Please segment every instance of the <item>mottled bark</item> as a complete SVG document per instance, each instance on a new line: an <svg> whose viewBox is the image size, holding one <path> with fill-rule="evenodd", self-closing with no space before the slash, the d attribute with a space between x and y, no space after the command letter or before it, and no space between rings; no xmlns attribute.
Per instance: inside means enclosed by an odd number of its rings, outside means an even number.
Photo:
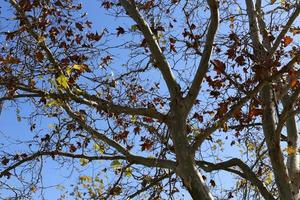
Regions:
<svg viewBox="0 0 300 200"><path fill-rule="evenodd" d="M206 185L199 171L196 167L194 157L190 150L188 141L186 137L186 113L184 112L183 105L179 101L173 105L172 111L170 114L172 121L169 125L170 130L175 149L177 164L176 170L177 174L181 177L184 185L189 192L193 199L198 200L210 200L214 199L212 195Z"/></svg>
<svg viewBox="0 0 300 200"><path fill-rule="evenodd" d="M292 190L288 173L286 166L284 162L284 158L280 146L280 134L275 134L275 107L273 94L270 82L262 90L261 95L263 106L263 115L262 119L263 123L263 129L269 153L269 155L275 179L276 184L278 187L280 199L286 199L290 200L294 199L293 197Z"/></svg>
<svg viewBox="0 0 300 200"><path fill-rule="evenodd" d="M300 181L299 170L300 172L299 165L300 167L299 155L298 151L295 151L288 155L287 162L287 166L289 175L291 180L292 190L295 199L300 199L299 189L300 187ZM295 116L289 116L286 122L287 133L288 147L297 150L298 148L298 131ZM282 100L284 107L288 106L290 103L290 99L288 95L285 95Z"/></svg>

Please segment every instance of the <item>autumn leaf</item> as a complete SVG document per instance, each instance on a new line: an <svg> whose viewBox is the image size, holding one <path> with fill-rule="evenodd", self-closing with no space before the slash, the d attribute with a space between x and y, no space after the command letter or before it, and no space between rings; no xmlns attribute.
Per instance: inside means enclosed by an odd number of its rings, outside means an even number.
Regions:
<svg viewBox="0 0 300 200"><path fill-rule="evenodd" d="M2 165L7 165L8 164L10 160L8 158L4 157L3 157L1 161Z"/></svg>
<svg viewBox="0 0 300 200"><path fill-rule="evenodd" d="M214 180L212 178L210 181L211 186L214 187L216 186L216 184Z"/></svg>
<svg viewBox="0 0 300 200"><path fill-rule="evenodd" d="M41 43L45 41L45 37L41 36L38 36L37 41L39 43Z"/></svg>
<svg viewBox="0 0 300 200"><path fill-rule="evenodd" d="M262 109L260 109L252 107L249 112L248 114L249 118L251 118L255 116L259 116L262 115Z"/></svg>
<svg viewBox="0 0 300 200"><path fill-rule="evenodd" d="M80 23L78 22L76 22L75 25L78 30L83 31L84 26Z"/></svg>
<svg viewBox="0 0 300 200"><path fill-rule="evenodd" d="M297 150L298 149L292 146L288 146L286 149L287 154L290 155L295 154Z"/></svg>
<svg viewBox="0 0 300 200"><path fill-rule="evenodd" d="M89 160L82 158L81 157L79 161L81 166L86 166L89 162Z"/></svg>
<svg viewBox="0 0 300 200"><path fill-rule="evenodd" d="M124 28L123 28L119 26L120 27L116 28L117 32L117 36L118 36L125 33L125 32Z"/></svg>
<svg viewBox="0 0 300 200"><path fill-rule="evenodd" d="M64 74L60 74L56 79L57 82L59 86L62 86L64 88L68 88L69 87L68 83L68 79Z"/></svg>
<svg viewBox="0 0 300 200"><path fill-rule="evenodd" d="M294 27L290 29L290 33L291 32L294 34L292 35L300 34L300 27Z"/></svg>
<svg viewBox="0 0 300 200"><path fill-rule="evenodd" d="M154 143L154 142L147 139L144 141L145 142L141 144L141 148L143 152L145 150L150 150L152 147Z"/></svg>
<svg viewBox="0 0 300 200"><path fill-rule="evenodd" d="M35 55L36 60L39 61L43 60L44 56L42 52L41 51L37 51Z"/></svg>
<svg viewBox="0 0 300 200"><path fill-rule="evenodd" d="M284 46L285 47L286 47L291 43L293 42L293 38L289 36L285 36L282 41L282 42Z"/></svg>
<svg viewBox="0 0 300 200"><path fill-rule="evenodd" d="M212 60L211 62L214 66L214 70L218 73L216 74L221 74L221 72L225 70L225 65L222 61L218 60Z"/></svg>
<svg viewBox="0 0 300 200"><path fill-rule="evenodd" d="M80 176L79 179L81 182L92 182L92 178L90 176L84 175L82 176Z"/></svg>

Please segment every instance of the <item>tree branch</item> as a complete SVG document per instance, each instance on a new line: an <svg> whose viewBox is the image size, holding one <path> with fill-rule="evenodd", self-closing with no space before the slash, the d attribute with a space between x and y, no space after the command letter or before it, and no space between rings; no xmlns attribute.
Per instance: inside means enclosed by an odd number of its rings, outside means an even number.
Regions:
<svg viewBox="0 0 300 200"><path fill-rule="evenodd" d="M67 103L64 103L62 107L64 108L68 115L72 118L83 127L83 129L89 133L94 138L100 140L104 142L115 149L126 157L126 158L130 163L141 164L148 167L158 167L171 169L175 169L176 164L174 161L166 160L155 158L147 158L140 156L133 155L125 148L118 143L113 140L109 138L104 134L102 134L97 131L86 123L80 116L75 113Z"/></svg>
<svg viewBox="0 0 300 200"><path fill-rule="evenodd" d="M205 161L196 161L196 164L201 168L207 172L210 172L216 170L224 170L229 172L234 173L248 180L254 185L258 188L262 196L266 199L271 200L275 200L275 199L272 195L267 189L262 182L258 179L256 174L251 170L249 166L239 159L235 158L219 163L215 164ZM242 171L243 173L237 170L232 169L229 167L235 167L233 166L238 166Z"/></svg>
<svg viewBox="0 0 300 200"><path fill-rule="evenodd" d="M274 43L270 53L271 55L276 51L280 44L282 40L288 31L291 26L299 15L300 13L300 5L299 3L296 7L295 11L293 13L289 18L289 19L284 27L281 31L279 35L277 37Z"/></svg>
<svg viewBox="0 0 300 200"><path fill-rule="evenodd" d="M176 81L174 76L171 70L171 68L166 58L163 54L161 49L159 46L158 42L155 37L149 26L145 20L140 14L134 2L135 1L121 0L119 1L127 13L137 24L140 30L143 34L149 46L151 53L157 64L159 69L160 70L167 85L168 89L170 93L171 99L175 99L180 93L180 87Z"/></svg>
<svg viewBox="0 0 300 200"><path fill-rule="evenodd" d="M207 2L209 6L211 15L210 19L210 23L208 29L207 35L206 36L206 40L202 56L195 76L192 83L189 91L187 95L184 100L187 112L191 109L199 93L201 86L203 80L207 72L212 51L215 37L218 28L219 22L219 17L218 2L214 0L207 0Z"/></svg>
<svg viewBox="0 0 300 200"><path fill-rule="evenodd" d="M285 73L289 71L294 65L297 61L299 57L299 55L297 55L289 61L282 69L275 74L271 76L267 79L261 82L251 91L249 91L247 95L240 99L240 101L233 105L229 111L220 119L212 125L204 130L202 134L200 134L196 137L192 146L193 153L197 152L196 151L206 138L210 135L220 127L220 125L224 124L227 120L231 118L235 112L241 108L244 104L254 96L268 83L273 80L275 80L279 78Z"/></svg>

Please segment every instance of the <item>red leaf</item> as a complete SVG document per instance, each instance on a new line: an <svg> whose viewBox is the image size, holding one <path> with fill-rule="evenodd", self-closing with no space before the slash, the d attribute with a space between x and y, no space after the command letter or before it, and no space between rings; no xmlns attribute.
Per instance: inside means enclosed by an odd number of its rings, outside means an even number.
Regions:
<svg viewBox="0 0 300 200"><path fill-rule="evenodd" d="M250 117L248 118L253 118L251 117L262 115L262 109L252 108L254 107L252 107L249 112L248 116Z"/></svg>
<svg viewBox="0 0 300 200"><path fill-rule="evenodd" d="M150 139L146 139L142 145L141 143L141 147L142 151L146 150L150 150L152 147L154 143L155 142L148 140Z"/></svg>

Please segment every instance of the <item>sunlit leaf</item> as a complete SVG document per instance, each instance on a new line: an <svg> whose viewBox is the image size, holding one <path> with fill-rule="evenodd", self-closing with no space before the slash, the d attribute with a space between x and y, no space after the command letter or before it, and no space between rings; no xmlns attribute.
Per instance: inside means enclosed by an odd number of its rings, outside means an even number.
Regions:
<svg viewBox="0 0 300 200"><path fill-rule="evenodd" d="M64 74L60 74L56 79L57 82L59 86L62 86L64 88L68 88L69 87L68 83L68 79Z"/></svg>

